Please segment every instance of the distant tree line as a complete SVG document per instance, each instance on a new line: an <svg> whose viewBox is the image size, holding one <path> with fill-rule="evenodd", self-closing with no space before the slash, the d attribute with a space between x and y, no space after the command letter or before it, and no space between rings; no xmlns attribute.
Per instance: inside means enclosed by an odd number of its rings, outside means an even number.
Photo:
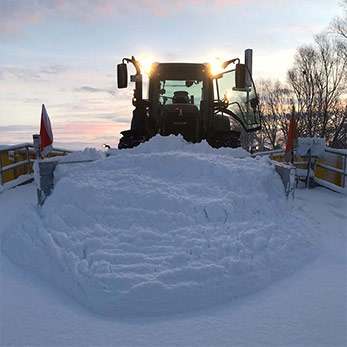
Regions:
<svg viewBox="0 0 347 347"><path fill-rule="evenodd" d="M315 37L313 44L299 47L295 56L293 66L287 73L287 81L283 83L271 80L260 80L257 84L258 92L260 99L260 108L262 115L262 130L252 135L244 136L242 144L246 147L256 146L262 149L270 149L283 148L287 137L289 120L293 111L296 115L298 132L298 137L321 137L326 139L327 145L336 148L347 148L347 0L342 2L343 16L333 19L330 29Z"/></svg>

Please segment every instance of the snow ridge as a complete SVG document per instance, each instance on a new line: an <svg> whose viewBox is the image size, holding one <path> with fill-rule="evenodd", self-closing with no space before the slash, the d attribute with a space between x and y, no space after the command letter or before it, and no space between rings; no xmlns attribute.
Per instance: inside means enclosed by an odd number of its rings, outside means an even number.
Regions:
<svg viewBox="0 0 347 347"><path fill-rule="evenodd" d="M2 234L2 248L13 261L55 284L95 311L107 315L153 315L175 313L215 305L240 296L249 294L294 271L314 257L318 251L310 228L288 211L281 181L273 168L266 159L251 159L243 149L212 149L206 143L188 144L179 137L171 136L167 138L158 137L132 150L111 150L112 156L86 164L58 165L55 174L55 189L40 211L34 206L27 206L17 223ZM85 153L72 155L82 158Z"/></svg>

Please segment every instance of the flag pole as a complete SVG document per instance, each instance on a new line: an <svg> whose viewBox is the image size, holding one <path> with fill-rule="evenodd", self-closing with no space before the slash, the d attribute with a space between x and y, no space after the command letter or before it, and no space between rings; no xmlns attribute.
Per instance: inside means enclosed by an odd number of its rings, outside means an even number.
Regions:
<svg viewBox="0 0 347 347"><path fill-rule="evenodd" d="M295 109L294 105L293 103L292 109L292 113L289 126L287 139L285 151L285 159L289 164L289 162L294 163L294 149L297 147L298 143L297 130L296 126Z"/></svg>
<svg viewBox="0 0 347 347"><path fill-rule="evenodd" d="M42 158L47 156L53 149L53 134L51 126L51 123L46 109L44 104L42 104L41 118L40 131L40 137L41 143L40 150L40 154Z"/></svg>

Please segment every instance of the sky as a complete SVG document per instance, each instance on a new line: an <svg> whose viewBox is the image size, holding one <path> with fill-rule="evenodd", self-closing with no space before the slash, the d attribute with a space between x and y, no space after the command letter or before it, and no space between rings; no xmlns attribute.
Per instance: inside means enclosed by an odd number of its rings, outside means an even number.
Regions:
<svg viewBox="0 0 347 347"><path fill-rule="evenodd" d="M100 149L104 142L116 148L122 130L129 129L132 114L131 95L131 85L126 89L118 90L116 84L116 66L125 57L137 57L148 56L158 62L207 62L218 57L225 60L237 57L243 59L245 49L253 48L253 79L271 78L285 81L287 70L291 67L296 50L300 45L312 43L314 35L320 33L327 28L334 17L342 14L338 0L178 0L174 1L140 0L0 0L0 144L14 144L32 141L32 134L39 133L41 105L45 105L51 121L54 137L54 147L74 149L89 147Z"/></svg>

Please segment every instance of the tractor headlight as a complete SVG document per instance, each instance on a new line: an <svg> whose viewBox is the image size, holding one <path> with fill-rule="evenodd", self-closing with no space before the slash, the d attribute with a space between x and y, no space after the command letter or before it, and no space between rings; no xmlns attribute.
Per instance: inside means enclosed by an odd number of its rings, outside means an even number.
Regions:
<svg viewBox="0 0 347 347"><path fill-rule="evenodd" d="M212 75L215 76L222 72L223 68L222 67L223 62L222 61L220 58L217 58L210 62L211 72Z"/></svg>
<svg viewBox="0 0 347 347"><path fill-rule="evenodd" d="M140 66L141 68L141 72L148 75L150 74L151 68L153 61L152 59L146 56L143 56L143 57L139 59Z"/></svg>

